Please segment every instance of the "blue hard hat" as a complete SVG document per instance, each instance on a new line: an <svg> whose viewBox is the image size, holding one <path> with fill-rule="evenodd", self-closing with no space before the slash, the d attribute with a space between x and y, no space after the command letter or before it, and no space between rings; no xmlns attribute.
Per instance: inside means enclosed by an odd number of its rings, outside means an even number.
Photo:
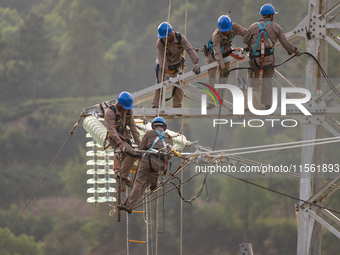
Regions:
<svg viewBox="0 0 340 255"><path fill-rule="evenodd" d="M128 110L132 109L134 105L133 104L133 99L130 93L125 91L124 91L120 93L118 97L118 101L124 109Z"/></svg>
<svg viewBox="0 0 340 255"><path fill-rule="evenodd" d="M217 23L217 27L218 27L220 31L225 32L226 32L232 29L232 22L230 18L226 15L221 15L223 16L220 16Z"/></svg>
<svg viewBox="0 0 340 255"><path fill-rule="evenodd" d="M152 128L154 128L154 123L163 123L165 126L164 132L167 128L167 125L165 121L162 117L156 117L155 119L154 117L154 121L153 119L151 126L152 124Z"/></svg>
<svg viewBox="0 0 340 255"><path fill-rule="evenodd" d="M271 4L266 4L262 6L260 10L260 13L259 14L263 15L278 14L275 10L273 5Z"/></svg>
<svg viewBox="0 0 340 255"><path fill-rule="evenodd" d="M169 23L165 22L161 23L158 27L158 33L157 37L160 38L164 38L171 32L173 28L172 27Z"/></svg>

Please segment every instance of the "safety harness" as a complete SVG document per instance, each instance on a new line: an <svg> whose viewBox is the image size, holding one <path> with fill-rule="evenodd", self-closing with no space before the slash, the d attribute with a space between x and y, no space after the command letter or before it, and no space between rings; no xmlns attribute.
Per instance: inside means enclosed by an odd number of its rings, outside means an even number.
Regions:
<svg viewBox="0 0 340 255"><path fill-rule="evenodd" d="M126 127L130 125L131 114L130 110L128 110L126 118L126 122L124 128L122 125L120 116L117 113L116 109L114 105L113 105L110 107L109 108L114 111L116 118L116 122L118 126L118 128L116 129L119 134L120 132L123 136L126 129ZM118 146L114 143L112 138L109 132L107 132L104 146L104 150L108 148L111 144L114 147ZM127 139L126 141L131 147L132 145L130 139ZM107 140L108 142L107 146L106 144L105 146Z"/></svg>
<svg viewBox="0 0 340 255"><path fill-rule="evenodd" d="M153 169L151 163L151 156L154 156L162 160L164 160L166 166L166 170L164 171L163 175L165 175L168 168L168 161L167 156L159 154L159 155L154 154L150 153L147 154L148 158L149 166L151 171L155 172L159 172ZM158 134L158 135L155 139L152 145L148 150L148 151L152 151L153 148L158 141L158 140L162 139L161 140L163 144L164 149L166 145L164 138L165 131L161 132L158 130L156 130Z"/></svg>
<svg viewBox="0 0 340 255"><path fill-rule="evenodd" d="M230 33L229 42L227 43L222 43L222 39L220 45L221 49L221 52L223 52L225 47L228 46L232 46L233 37L232 33ZM209 51L215 59L214 54L214 50L213 45L212 38L211 38L208 43L208 47ZM229 56L232 51L232 49L228 51L227 52L222 54L224 58L228 56ZM220 30L219 31L220 37L222 38L222 34Z"/></svg>
<svg viewBox="0 0 340 255"><path fill-rule="evenodd" d="M126 131L126 127L130 125L131 113L129 109L126 116L126 122L124 128L121 123L121 119L119 115L117 114L115 106L114 105L109 108L114 111L116 118L116 122L118 126L117 131L118 132L122 134L123 136L124 134L125 129Z"/></svg>
<svg viewBox="0 0 340 255"><path fill-rule="evenodd" d="M264 61L264 57L267 56L272 55L274 52L274 48L273 44L266 31L265 28L271 21L269 20L262 26L260 22L257 22L258 27L260 28L259 35L257 39L253 50L251 50L250 55L253 58L260 57L260 61L259 82L259 86L261 86L262 82L263 74L263 70L262 65ZM264 41L266 38L267 40L271 46L271 48L265 48L265 44ZM261 42L260 49L261 50L257 50L258 47ZM253 62L258 66L255 60Z"/></svg>
<svg viewBox="0 0 340 255"><path fill-rule="evenodd" d="M170 51L166 45L164 39L161 39L161 42L165 48L166 52L166 55L169 56L176 58L176 57L181 56L182 58L182 60L177 64L170 66L168 66L168 73L171 75L179 72L179 68L184 66L185 65L185 61L183 53L183 48L181 42L181 33L177 32L175 32L175 35L177 39L178 43L177 42L178 49L178 53L174 54L171 54ZM172 93L171 97L165 99L168 101L173 98L177 90L177 87L174 87L172 91ZM158 72L156 75L157 79L157 82L159 82L158 76ZM163 91L161 91L161 96L163 95ZM157 71L157 63L156 66L156 73L159 69Z"/></svg>
<svg viewBox="0 0 340 255"><path fill-rule="evenodd" d="M164 39L161 39L161 41L166 51L166 55L169 56L176 58L176 57L181 56L182 58L181 62L177 64L170 66L168 66L168 73L171 75L178 72L180 67L185 65L185 61L183 53L183 48L181 42L181 35L179 32L175 32L175 36L176 36L178 42L177 44L178 48L178 52L175 54L170 53L170 51L166 45Z"/></svg>
<svg viewBox="0 0 340 255"><path fill-rule="evenodd" d="M260 22L256 22L260 29L259 34L259 35L255 44L254 48L251 53L251 56L254 57L262 57L262 55L266 56L270 55L274 53L274 48L273 44L266 31L265 28L271 21L270 20L266 22L262 28L262 26ZM261 49L262 47L262 43L264 47L264 38L266 38L271 46L270 50L269 48L263 50L265 50L263 54L262 54L261 50L256 50L260 42L261 42Z"/></svg>
<svg viewBox="0 0 340 255"><path fill-rule="evenodd" d="M173 57L178 57L180 54L184 59L182 52L183 54L183 48L181 44L181 34L179 32L175 32L175 35L177 39L178 43L177 42L178 49L178 53L174 54L171 54L169 49L168 48L166 44L165 46L165 42L163 38L161 40L162 43L165 48L166 52L166 55Z"/></svg>

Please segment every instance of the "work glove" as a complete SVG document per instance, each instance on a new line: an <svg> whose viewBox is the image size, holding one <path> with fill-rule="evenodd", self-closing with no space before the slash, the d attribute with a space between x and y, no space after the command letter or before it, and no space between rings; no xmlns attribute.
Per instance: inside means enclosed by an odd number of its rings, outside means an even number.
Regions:
<svg viewBox="0 0 340 255"><path fill-rule="evenodd" d="M169 73L165 73L164 76L164 81L167 80L171 79L170 78L170 74Z"/></svg>
<svg viewBox="0 0 340 255"><path fill-rule="evenodd" d="M229 75L229 70L227 68L223 68L222 71L222 76L224 77L228 77Z"/></svg>
<svg viewBox="0 0 340 255"><path fill-rule="evenodd" d="M199 64L195 64L193 68L193 72L197 75L200 73L200 68Z"/></svg>
<svg viewBox="0 0 340 255"><path fill-rule="evenodd" d="M207 45L204 45L203 47L203 51L205 56L208 57L209 47L208 49Z"/></svg>
<svg viewBox="0 0 340 255"><path fill-rule="evenodd" d="M123 142L122 141L119 145L119 147L122 152L125 151L125 146Z"/></svg>
<svg viewBox="0 0 340 255"><path fill-rule="evenodd" d="M244 53L245 52L249 52L250 51L250 47L248 46L247 46L243 48Z"/></svg>
<svg viewBox="0 0 340 255"><path fill-rule="evenodd" d="M298 57L302 55L302 53L298 50L296 50L295 53L296 56Z"/></svg>

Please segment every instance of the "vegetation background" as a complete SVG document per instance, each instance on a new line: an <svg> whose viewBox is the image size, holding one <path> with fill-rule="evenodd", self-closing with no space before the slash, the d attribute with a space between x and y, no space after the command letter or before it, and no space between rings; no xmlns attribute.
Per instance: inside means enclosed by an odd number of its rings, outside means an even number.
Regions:
<svg viewBox="0 0 340 255"><path fill-rule="evenodd" d="M123 90L133 92L155 84L154 69L156 54L157 26L167 19L169 2L162 0L0 0L0 213L0 242L4 238L76 122L82 109L102 101L114 99ZM0 254L33 255L97 255L126 253L126 232L124 220L118 224L115 214L109 217L110 207L103 205L94 206L86 203L88 185L85 181L91 177L86 175L86 132L79 126L6 242L0 250ZM246 242L252 243L255 254L296 254L297 231L294 206L295 201L229 178L208 178L208 188L211 199L207 201L205 191L192 205L184 204L183 221L183 254L238 254L238 244ZM189 0L188 11L187 37L194 47L200 48L207 43L216 27L217 18L232 9L230 16L235 23L248 27L260 18L258 11L265 1L237 0ZM299 140L301 136L299 127L291 129L263 127L258 129L221 127L216 149L231 148ZM178 254L180 247L180 198L174 190L166 195L164 200L165 218L165 232L159 235L159 254ZM308 0L272 0L278 14L275 19L287 33L307 14ZM299 183L296 178L252 178L254 182L298 198ZM273 152L248 156L254 160L274 164L300 164L300 150L290 150L285 152ZM185 133L189 139L198 137L200 144L212 147L212 139L205 129L192 129L207 124L194 120L186 120ZM185 1L172 0L170 21L175 31L185 32ZM304 78L305 57L303 56L279 68L280 72L290 78ZM340 244L334 235L324 230L322 245L323 254L338 254ZM145 226L141 217L134 215L130 217L130 233L132 239L143 240ZM340 66L338 59L339 52L329 46L329 76L337 79ZM201 186L202 178L196 178L184 186L184 195L188 198L194 196ZM337 145L328 145L326 149L325 163L339 163ZM339 194L334 194L324 205L340 211ZM144 245L130 244L130 254L142 254L146 251ZM153 255L155 251L154 209L150 217L153 238L150 242ZM280 48L276 53L277 63L289 56ZM181 121L168 122L174 131L180 131ZM244 47L241 37L235 39L234 47ZM296 46L304 52L304 41L298 41ZM205 56L199 55L201 65L205 65ZM187 60L188 70L192 68L191 62ZM160 225L162 230L163 217L161 212ZM189 177L189 171L185 171L185 178ZM337 1L331 0L330 7Z"/></svg>

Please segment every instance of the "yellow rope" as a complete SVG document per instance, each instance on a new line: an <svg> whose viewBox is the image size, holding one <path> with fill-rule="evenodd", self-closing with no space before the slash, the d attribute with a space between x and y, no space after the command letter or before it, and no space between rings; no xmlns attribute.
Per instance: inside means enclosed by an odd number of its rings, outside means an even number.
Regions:
<svg viewBox="0 0 340 255"><path fill-rule="evenodd" d="M109 213L109 216L113 216L116 211L115 206L113 204L113 199L115 195L117 188L117 181L116 183L115 192L113 192L112 197L112 205L110 205L110 204L107 200L106 203L107 205L112 207L112 208ZM108 165L108 180L110 180L110 179L109 162ZM108 163L110 159L109 153L108 154ZM109 191L111 187L110 186L110 181L109 182ZM114 161L113 163L113 170L114 168Z"/></svg>

